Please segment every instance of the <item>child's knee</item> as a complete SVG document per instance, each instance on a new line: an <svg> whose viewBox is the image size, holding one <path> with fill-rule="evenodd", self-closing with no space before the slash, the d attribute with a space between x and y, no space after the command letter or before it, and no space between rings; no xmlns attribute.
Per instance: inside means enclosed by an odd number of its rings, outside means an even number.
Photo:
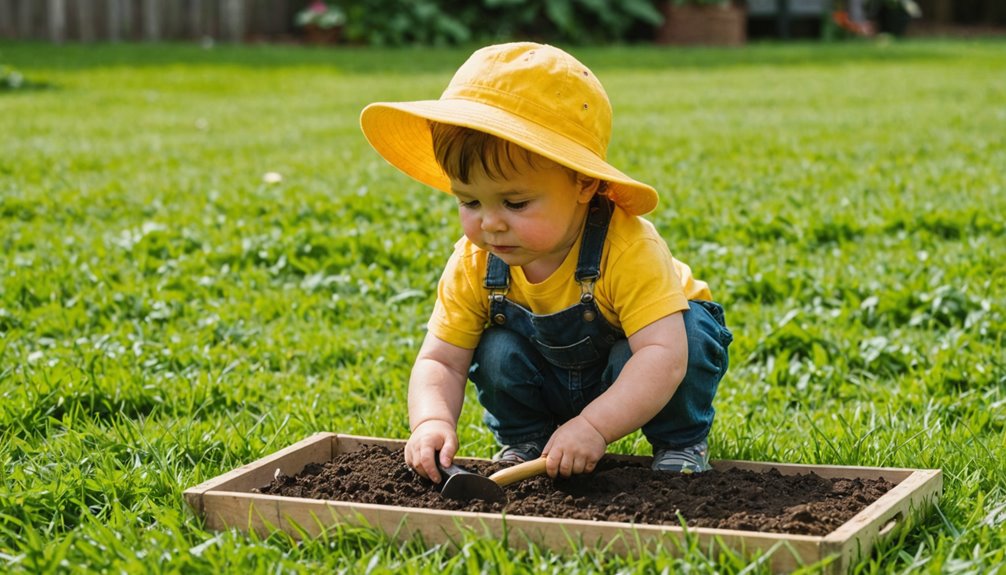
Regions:
<svg viewBox="0 0 1006 575"><path fill-rule="evenodd" d="M692 301L688 312L684 314L685 327L688 341L688 371L690 376L697 376L696 371L718 380L726 370L728 365L728 347L733 336L722 323L722 309L716 304L708 304Z"/></svg>

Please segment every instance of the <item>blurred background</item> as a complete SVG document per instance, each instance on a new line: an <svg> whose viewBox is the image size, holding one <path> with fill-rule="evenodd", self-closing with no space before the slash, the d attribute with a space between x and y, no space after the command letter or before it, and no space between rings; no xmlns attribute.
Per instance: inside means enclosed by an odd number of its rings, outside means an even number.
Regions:
<svg viewBox="0 0 1006 575"><path fill-rule="evenodd" d="M973 36L1006 35L1006 0L685 0L349 0L329 1L295 0L0 0L0 39L81 42L186 41L350 44L355 45L451 45L518 38L565 43L653 43L685 45L736 45L759 40L835 40L888 34L892 36Z"/></svg>

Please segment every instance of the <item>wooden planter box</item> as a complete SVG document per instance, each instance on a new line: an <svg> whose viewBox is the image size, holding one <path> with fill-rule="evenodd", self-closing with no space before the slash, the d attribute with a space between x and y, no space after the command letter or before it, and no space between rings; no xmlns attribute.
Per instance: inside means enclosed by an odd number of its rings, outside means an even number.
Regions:
<svg viewBox="0 0 1006 575"><path fill-rule="evenodd" d="M743 45L746 41L746 13L744 9L733 4L717 5L698 5L692 4L676 5L670 0L662 2L662 11L665 19L658 31L656 40L658 44L684 45L736 46Z"/></svg>
<svg viewBox="0 0 1006 575"><path fill-rule="evenodd" d="M658 543L675 553L686 537L686 530L679 526L621 523L412 508L263 495L251 491L269 484L277 471L290 476L300 473L308 463L323 463L363 445L380 445L395 449L404 448L405 441L320 432L282 450L186 490L184 496L195 513L204 518L208 528L218 530L233 528L255 531L262 536L279 529L295 537L318 535L327 527L340 523L377 528L402 541L419 534L429 544L457 541L463 533L473 531L496 539L506 535L512 546L530 542L555 550L570 550L579 545L594 546L625 555ZM942 475L940 470L801 465L721 460L713 460L714 469L738 468L763 472L774 468L785 475L813 472L825 478L883 478L894 484L894 488L826 537L704 528L688 528L687 536L697 538L703 549L726 548L750 558L758 553L769 555L767 561L774 571L782 572L833 557L827 568L833 573L845 573L856 558L869 553L878 539L889 536L913 515L925 511L942 493ZM650 460L640 456L619 456L627 460Z"/></svg>

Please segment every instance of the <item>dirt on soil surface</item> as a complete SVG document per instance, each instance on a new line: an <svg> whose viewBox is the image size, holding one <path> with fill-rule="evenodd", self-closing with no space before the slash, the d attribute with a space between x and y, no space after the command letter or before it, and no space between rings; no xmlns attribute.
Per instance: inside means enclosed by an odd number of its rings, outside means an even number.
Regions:
<svg viewBox="0 0 1006 575"><path fill-rule="evenodd" d="M542 475L505 487L508 503L491 503L480 500L465 502L444 498L433 483L421 477L405 465L402 451L369 445L323 464L310 464L296 477L282 475L256 491L264 494L432 509L490 512L558 518L680 526L679 513L689 526L825 536L892 488L893 484L883 479L826 479L814 474L782 475L774 469L763 473L734 469L687 475L651 471L646 464L603 458L593 473L554 480ZM507 464L464 460L456 462L471 471L489 475Z"/></svg>

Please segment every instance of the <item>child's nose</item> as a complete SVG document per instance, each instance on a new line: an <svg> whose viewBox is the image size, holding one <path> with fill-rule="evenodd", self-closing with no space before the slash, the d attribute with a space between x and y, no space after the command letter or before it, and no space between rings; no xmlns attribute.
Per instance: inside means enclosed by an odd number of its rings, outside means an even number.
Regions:
<svg viewBox="0 0 1006 575"><path fill-rule="evenodd" d="M481 225L482 230L488 232L497 232L505 230L506 226L504 219L501 216L496 210L485 210L482 216Z"/></svg>

